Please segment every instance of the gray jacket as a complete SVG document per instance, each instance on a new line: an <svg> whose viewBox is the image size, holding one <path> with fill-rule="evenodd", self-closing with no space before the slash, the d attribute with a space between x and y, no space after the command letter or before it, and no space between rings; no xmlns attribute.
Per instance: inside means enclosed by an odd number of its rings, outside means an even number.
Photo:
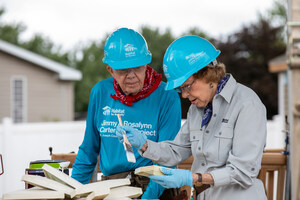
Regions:
<svg viewBox="0 0 300 200"><path fill-rule="evenodd" d="M194 159L191 171L194 173L210 173L214 180L214 185L199 195L196 199L223 200L239 200L243 199L256 200L264 200L266 197L263 184L257 177L261 166L261 161L266 139L266 111L265 107L257 95L249 88L236 82L236 80L230 75L228 82L220 93L215 95L213 101L213 111L212 116L208 124L201 128L201 124L203 113L203 109L198 108L194 105L190 106L186 122L181 128L174 141L166 141L158 143L148 140L148 149L144 152L142 156L150 159L159 164L170 166L176 165L193 155Z"/></svg>

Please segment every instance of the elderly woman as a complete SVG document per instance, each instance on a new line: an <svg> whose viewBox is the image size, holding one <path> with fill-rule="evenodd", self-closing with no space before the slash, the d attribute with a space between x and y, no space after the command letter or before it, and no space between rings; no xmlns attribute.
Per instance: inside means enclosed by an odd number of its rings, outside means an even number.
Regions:
<svg viewBox="0 0 300 200"><path fill-rule="evenodd" d="M188 98L192 104L189 109L186 121L173 141L155 142L146 139L144 134L129 126L118 126L116 133L122 142L121 130L125 130L130 143L139 149L139 153L144 157L150 159L156 163L168 166L176 165L193 155L194 159L191 170L161 168L165 176L154 175L149 178L167 188L177 188L185 185L196 186L197 194L197 199L222 200L233 200L250 199L261 200L266 198L263 183L257 178L261 165L261 160L266 139L266 111L265 107L257 95L249 88L236 82L232 75L226 74L224 64L217 63L216 59L220 53L209 41L197 36L184 36L173 42L166 51L163 64L164 72L168 80L166 90L175 89L182 93L182 98Z"/></svg>

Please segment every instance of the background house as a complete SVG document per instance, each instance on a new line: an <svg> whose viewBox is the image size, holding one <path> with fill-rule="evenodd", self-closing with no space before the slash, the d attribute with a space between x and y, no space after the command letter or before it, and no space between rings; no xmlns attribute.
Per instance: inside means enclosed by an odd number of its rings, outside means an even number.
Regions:
<svg viewBox="0 0 300 200"><path fill-rule="evenodd" d="M74 88L73 81L81 80L82 76L80 71L53 61L49 59L36 54L1 40L0 41L0 119L7 117L12 118L14 122L29 122L52 121L71 121L74 117Z"/></svg>

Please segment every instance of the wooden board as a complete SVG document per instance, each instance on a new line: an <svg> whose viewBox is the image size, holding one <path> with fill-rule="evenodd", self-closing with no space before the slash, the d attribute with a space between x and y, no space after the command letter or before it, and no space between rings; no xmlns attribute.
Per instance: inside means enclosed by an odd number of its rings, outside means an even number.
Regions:
<svg viewBox="0 0 300 200"><path fill-rule="evenodd" d="M83 184L82 184L76 180L59 170L55 168L50 166L51 165L44 164L42 168L46 177L53 180L69 186L73 188L79 188L83 186Z"/></svg>
<svg viewBox="0 0 300 200"><path fill-rule="evenodd" d="M103 199L106 200L114 200L118 199L140 197L138 196L142 195L142 189L137 187L127 186L122 186L120 187L112 188L109 195Z"/></svg>
<svg viewBox="0 0 300 200"><path fill-rule="evenodd" d="M29 189L27 190L23 189L25 190L20 190L9 193L3 195L3 200L28 200L45 199L63 199L65 198L65 194L62 192L44 189Z"/></svg>
<svg viewBox="0 0 300 200"><path fill-rule="evenodd" d="M87 196L86 200L95 200L102 199L109 195L110 191L110 188L106 187L100 187L102 188L97 188L99 189L95 190Z"/></svg>
<svg viewBox="0 0 300 200"><path fill-rule="evenodd" d="M38 176L32 175L23 175L22 180L23 181L32 185L40 187L47 189L49 189L61 192L71 197L72 199L75 195L75 189L63 184L47 178L45 177Z"/></svg>
<svg viewBox="0 0 300 200"><path fill-rule="evenodd" d="M105 190L105 188L111 189L112 188L121 186L130 185L131 184L130 179L126 178L124 179L118 179L108 180L97 182L87 184L82 186L82 187L75 190L76 196L82 196L87 195L94 191L96 191L96 193L99 188L104 188L104 192Z"/></svg>
<svg viewBox="0 0 300 200"><path fill-rule="evenodd" d="M135 170L135 174L142 176L146 176L148 177L150 175L165 175L161 172L160 168L162 167L156 165L152 165L150 166L140 167L136 169Z"/></svg>

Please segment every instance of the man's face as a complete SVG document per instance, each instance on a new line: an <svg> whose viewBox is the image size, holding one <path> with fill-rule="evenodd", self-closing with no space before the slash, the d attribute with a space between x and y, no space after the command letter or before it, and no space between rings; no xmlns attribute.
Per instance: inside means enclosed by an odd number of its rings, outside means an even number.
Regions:
<svg viewBox="0 0 300 200"><path fill-rule="evenodd" d="M146 66L147 65L143 65L138 67L125 69L113 69L109 66L107 66L107 69L114 78L118 83L123 92L127 95L134 95L141 91L144 85Z"/></svg>

